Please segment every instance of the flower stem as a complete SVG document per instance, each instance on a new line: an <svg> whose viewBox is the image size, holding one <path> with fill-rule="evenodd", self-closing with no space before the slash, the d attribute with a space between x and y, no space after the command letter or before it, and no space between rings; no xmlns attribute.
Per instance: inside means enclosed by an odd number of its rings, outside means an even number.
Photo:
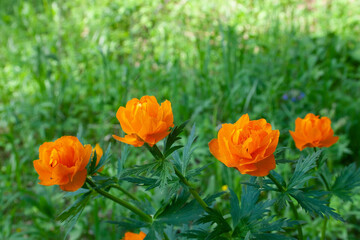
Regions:
<svg viewBox="0 0 360 240"><path fill-rule="evenodd" d="M191 185L178 169L175 167L174 166L175 173L178 177L182 183L183 183L190 188L189 189L190 192L196 200L202 207L205 211L209 213L209 206L203 200L199 195L197 192Z"/></svg>
<svg viewBox="0 0 360 240"><path fill-rule="evenodd" d="M323 223L321 235L321 240L325 240L326 235L326 231L328 218L325 217Z"/></svg>
<svg viewBox="0 0 360 240"><path fill-rule="evenodd" d="M286 193L286 189L277 181L277 179L270 173L267 175L278 188L281 192ZM299 216L296 208L289 195L289 200L288 200L290 207L291 208L296 220L299 220ZM298 239L300 240L304 239L303 238L302 228L301 225L297 225L298 235Z"/></svg>
<svg viewBox="0 0 360 240"><path fill-rule="evenodd" d="M113 184L109 185L109 187L118 189L119 190L132 199L136 201L139 201L136 197L126 190L119 185L117 184Z"/></svg>
<svg viewBox="0 0 360 240"><path fill-rule="evenodd" d="M118 198L111 194L97 187L95 183L88 177L87 176L86 182L90 185L92 189L99 193L101 195L119 204L128 209L142 218L147 222L152 223L152 217L144 212L138 208L123 200Z"/></svg>
<svg viewBox="0 0 360 240"><path fill-rule="evenodd" d="M329 218L325 217L323 223L321 234L321 238L319 239L324 240L325 240L326 236L327 223L328 219ZM319 175L320 177L324 183L325 187L327 191L330 191L330 187L329 184L326 179L324 175L320 171ZM313 149L315 153L317 152L317 148L315 146ZM329 203L330 201L331 195L329 198ZM318 170L318 167L316 167L316 170Z"/></svg>

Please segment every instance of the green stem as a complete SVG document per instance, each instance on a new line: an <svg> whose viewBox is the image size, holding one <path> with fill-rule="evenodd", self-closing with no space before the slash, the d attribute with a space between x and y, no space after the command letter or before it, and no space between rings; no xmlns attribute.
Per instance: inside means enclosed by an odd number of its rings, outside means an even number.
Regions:
<svg viewBox="0 0 360 240"><path fill-rule="evenodd" d="M272 181L278 188L281 192L286 193L286 190L277 180L270 172L268 176ZM296 208L289 195L289 200L288 200L290 207L291 208L296 220L299 220L299 216ZM303 238L302 228L301 225L297 225L298 235L298 239L300 240L304 239Z"/></svg>
<svg viewBox="0 0 360 240"><path fill-rule="evenodd" d="M326 231L328 218L326 217L325 216L323 223L321 235L321 240L325 240L326 235Z"/></svg>
<svg viewBox="0 0 360 240"><path fill-rule="evenodd" d="M164 232L163 231L164 237L165 240L170 240L166 233Z"/></svg>
<svg viewBox="0 0 360 240"><path fill-rule="evenodd" d="M209 208L209 206L203 200L199 195L197 192L191 185L178 169L175 167L174 166L175 174L177 175L181 182L183 182L185 185L189 187L189 190L190 192L196 200L202 207L206 212L210 213Z"/></svg>
<svg viewBox="0 0 360 240"><path fill-rule="evenodd" d="M327 223L328 219L329 218L325 217L323 223L321 234L321 238L319 239L324 240L325 240L326 236ZM330 187L329 184L326 179L324 175L322 174L324 173L319 173L320 177L324 183L325 185L326 190L329 191L330 191ZM315 153L317 152L317 148L315 147L313 148ZM331 195L329 198L329 202L331 197ZM318 170L318 168L315 169Z"/></svg>
<svg viewBox="0 0 360 240"><path fill-rule="evenodd" d="M128 209L142 218L147 222L152 223L152 217L144 212L138 208L123 200L118 198L107 192L97 187L95 183L88 177L87 177L86 181L91 187L93 189L101 195L119 204Z"/></svg>
<svg viewBox="0 0 360 240"><path fill-rule="evenodd" d="M327 191L330 191L330 187L327 181L326 180L325 176L321 173L319 173L319 174L325 185Z"/></svg>
<svg viewBox="0 0 360 240"><path fill-rule="evenodd" d="M136 197L126 190L119 185L117 184L112 184L110 185L109 186L109 187L118 189L119 190L125 194L132 199L136 201L139 201Z"/></svg>
<svg viewBox="0 0 360 240"><path fill-rule="evenodd" d="M323 223L321 234L321 240L325 240L326 235L327 223L328 219L329 218L325 217ZM328 182L326 180L325 176L321 173L319 174L325 185L327 191L330 191L330 188ZM329 198L329 203L330 201L331 195Z"/></svg>

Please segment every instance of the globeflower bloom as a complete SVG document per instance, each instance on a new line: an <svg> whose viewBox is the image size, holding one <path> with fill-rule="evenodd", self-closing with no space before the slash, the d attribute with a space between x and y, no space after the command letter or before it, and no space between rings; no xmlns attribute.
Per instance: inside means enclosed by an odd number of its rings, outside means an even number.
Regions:
<svg viewBox="0 0 360 240"><path fill-rule="evenodd" d="M331 121L328 117L324 117L320 118L312 113L308 113L304 119L297 118L295 122L295 131L289 131L292 137L295 142L296 147L301 151L307 147L329 147L338 141L338 136L334 136L334 132L331 126Z"/></svg>
<svg viewBox="0 0 360 240"><path fill-rule="evenodd" d="M146 234L145 233L141 231L139 234L134 233L130 232L126 232L124 238L121 240L143 240L146 236Z"/></svg>
<svg viewBox="0 0 360 240"><path fill-rule="evenodd" d="M270 170L275 169L276 165L274 156L274 152L277 146L279 137L279 130L272 130L272 126L263 119L250 121L248 114L244 114L235 124L222 124L222 128L218 131L218 137L209 142L209 148L211 153L220 161L228 167L233 167L239 170L241 174L248 174L254 176L264 176L268 175Z"/></svg>
<svg viewBox="0 0 360 240"><path fill-rule="evenodd" d="M99 144L96 144L95 149L94 147L92 151L93 153L96 152L96 166L98 165L101 158L103 154L103 151ZM98 171L99 172L103 171L103 168L105 167L101 167Z"/></svg>
<svg viewBox="0 0 360 240"><path fill-rule="evenodd" d="M39 175L39 184L47 186L54 185L59 185L62 190L67 191L77 191L84 183L86 181L87 171L86 167L90 159L92 151L92 147L88 145L83 146L77 138L72 136L64 136L53 142L46 142L41 145L39 149L39 159L33 161L34 168Z"/></svg>
<svg viewBox="0 0 360 240"><path fill-rule="evenodd" d="M149 144L151 147L158 142L166 137L170 132L170 128L174 126L173 121L173 115L170 101L166 100L160 106L154 96L143 96L140 100L135 98L127 102L126 107L120 107L117 112L116 116L123 130L127 134L124 138L114 135L112 136L117 140L138 147L142 146L145 143Z"/></svg>

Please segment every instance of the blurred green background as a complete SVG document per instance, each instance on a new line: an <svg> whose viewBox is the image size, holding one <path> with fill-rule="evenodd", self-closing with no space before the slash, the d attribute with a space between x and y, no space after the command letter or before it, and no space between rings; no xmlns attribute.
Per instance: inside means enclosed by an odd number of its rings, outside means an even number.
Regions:
<svg viewBox="0 0 360 240"><path fill-rule="evenodd" d="M360 159L360 0L252 0L246 1L224 0L135 0L71 1L29 0L0 0L0 7L0 221L0 239L59 239L67 231L54 219L73 199L64 197L57 187L46 187L38 185L37 175L31 162L38 158L38 147L45 141L52 141L64 135L76 135L80 130L87 143L94 145L99 142L104 149L111 141L114 161L104 171L114 175L116 158L120 155L121 144L112 139L111 134L120 134L121 129L115 116L117 109L131 98L154 94L159 101L171 100L176 125L190 118L188 129L195 123L199 137L193 165L201 165L216 161L209 153L207 143L214 137L221 123L234 122L245 112L253 119L264 118L282 132L279 146L290 147L286 154L293 160L299 155L287 131L293 129L296 117L303 117L309 112L330 117L335 134L341 137L339 142L326 151L330 168L337 169ZM70 235L72 239L120 239L121 233L118 228L105 222L128 212L101 199L96 199L85 211ZM356 203L343 203L336 199L331 203L348 221L344 224L331 220L328 229L328 239L359 239L360 208L358 196ZM215 162L203 175L202 181L209 187L201 190L206 193L219 191L224 183L238 189L241 176ZM123 185L130 190L160 203L163 193L147 192L128 183ZM148 156L139 149L133 149L126 166L144 162ZM317 239L319 222L308 218L309 224L305 229L306 236Z"/></svg>

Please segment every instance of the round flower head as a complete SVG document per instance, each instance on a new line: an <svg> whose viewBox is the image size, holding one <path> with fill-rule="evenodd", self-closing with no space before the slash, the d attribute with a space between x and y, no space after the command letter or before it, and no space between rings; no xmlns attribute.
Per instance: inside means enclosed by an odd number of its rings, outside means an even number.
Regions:
<svg viewBox="0 0 360 240"><path fill-rule="evenodd" d="M174 126L173 121L173 116L171 104L168 100L164 101L160 106L154 96L143 96L140 100L135 98L127 102L126 107L120 107L117 112L116 116L123 130L127 134L124 138L113 135L116 140L139 147L146 143L152 146L167 136L170 132L170 128Z"/></svg>
<svg viewBox="0 0 360 240"><path fill-rule="evenodd" d="M301 151L307 147L329 147L338 141L338 137L334 135L333 129L331 127L331 121L329 118L325 117L320 118L311 113L310 113L305 116L305 119L297 118L295 122L295 131L289 131L292 137L295 142L296 147Z"/></svg>
<svg viewBox="0 0 360 240"><path fill-rule="evenodd" d="M47 186L54 185L59 185L62 190L67 191L76 191L83 185L86 179L87 173L86 167L90 159L92 149L90 145L83 146L77 138L72 136L64 136L53 142L46 142L41 145L39 149L39 159L34 161L33 162L34 167L39 176L40 181L39 184Z"/></svg>
<svg viewBox="0 0 360 240"><path fill-rule="evenodd" d="M146 236L146 234L145 233L141 231L139 234L134 233L130 232L126 232L124 238L121 240L143 240Z"/></svg>
<svg viewBox="0 0 360 240"><path fill-rule="evenodd" d="M235 124L223 124L221 129L219 130L217 139L213 139L209 144L210 152L220 161L228 167L233 167L239 170L241 174L248 174L254 176L264 176L268 175L270 170L275 169L276 165L274 156L274 152L277 146L279 137L279 130L272 130L272 126L263 119L250 121L248 114L244 114Z"/></svg>

